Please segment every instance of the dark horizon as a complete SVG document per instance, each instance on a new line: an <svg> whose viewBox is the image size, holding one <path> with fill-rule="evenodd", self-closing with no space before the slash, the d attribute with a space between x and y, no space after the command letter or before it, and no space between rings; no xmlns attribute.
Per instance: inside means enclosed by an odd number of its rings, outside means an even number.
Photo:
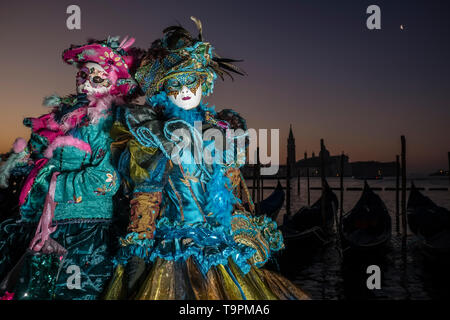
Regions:
<svg viewBox="0 0 450 320"><path fill-rule="evenodd" d="M400 152L400 135L406 135L408 174L416 173L429 174L440 169L448 170L447 153L450 149L450 112L449 49L450 23L448 16L450 5L444 1L364 1L280 1L268 3L253 1L230 1L226 3L207 1L194 1L178 3L162 3L155 1L49 1L18 1L0 4L0 38L2 45L0 56L3 74L0 90L2 105L0 152L7 152L17 136L29 137L29 130L21 125L24 116L37 116L47 111L40 105L44 96L56 93L63 95L74 93L75 69L61 61L61 52L72 44L82 44L89 38L105 38L109 35L132 36L136 38L136 46L145 48L160 35L165 27L179 22L192 32L197 32L189 17L194 15L202 21L204 38L223 56L244 60L240 65L249 75L231 81L217 81L214 94L206 100L220 109L231 108L241 113L251 128L280 128L280 163L285 163L287 137L291 123L296 141L296 158L301 159L305 151L318 154L321 137L332 156L344 151L352 161L393 161ZM369 31L366 27L366 7L372 4L380 5L382 30ZM66 7L75 3L81 7L81 30L67 30L66 25Z"/></svg>

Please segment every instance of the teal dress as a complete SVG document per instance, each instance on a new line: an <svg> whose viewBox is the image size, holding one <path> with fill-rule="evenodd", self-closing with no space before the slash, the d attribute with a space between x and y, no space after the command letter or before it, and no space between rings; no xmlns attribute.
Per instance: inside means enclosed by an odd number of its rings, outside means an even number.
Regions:
<svg viewBox="0 0 450 320"><path fill-rule="evenodd" d="M113 120L111 105L97 112L93 112L85 96L80 95L72 98L72 103L60 105L58 109L46 116L46 124L43 128L41 121L28 121L33 133L29 143L34 153L36 171L27 190L22 190L26 196L20 207L20 221L5 221L0 227L0 269L3 277L9 272L22 253L27 252L22 260L13 270L15 280L8 284L6 291L14 293L14 299L97 299L102 292L106 281L110 278L113 266L111 260L115 245L112 223L114 209L113 198L119 188L120 180L111 160L110 145L112 141L109 134ZM26 249L35 235L37 224L41 218L52 177L57 172L55 193L51 195L56 203L52 224L57 229L49 236L66 250L66 254L38 254ZM56 124L67 129L67 123L71 124L70 128L61 134ZM73 99L78 99L76 104Z"/></svg>
<svg viewBox="0 0 450 320"><path fill-rule="evenodd" d="M148 172L147 178L131 181L133 194L161 192L162 196L159 215L155 223L154 239L139 240L136 233L130 233L124 238L129 241L127 246L123 246L115 260L116 264L125 264L129 258L136 255L152 263L157 258L173 260L185 260L194 255L200 269L205 273L213 266L221 264L226 265L230 258L245 274L250 268L248 261L254 256L256 249L234 241L231 224L234 207L241 201L233 193L233 186L226 173L230 165L240 167L237 163L229 164L216 162L208 163L201 158L204 154L195 156L195 151L186 149L180 152L178 161L172 155L177 145L172 134L175 130L185 130L194 143L202 143L205 150L209 150L214 158L216 152L213 141L204 141L195 127L196 121L202 128L202 132L212 128L223 130L214 119L215 110L202 104L194 110L185 111L171 104L164 92L153 97L150 103L164 106L164 113L159 115L150 107L130 106L125 110L122 118L133 136L141 145L159 150L152 157L141 161ZM122 154L120 170L122 174L129 177L130 157L134 157L128 149ZM282 246L282 238L280 232L276 232L270 240L272 250L279 250ZM160 132L155 128L162 124ZM186 237L193 240L185 241ZM223 150L224 156L228 150Z"/></svg>
<svg viewBox="0 0 450 320"><path fill-rule="evenodd" d="M180 153L176 152L179 139L174 130L184 130L194 144L202 142L198 130L217 129L224 133L229 124L218 119L214 110L202 104L193 110L185 111L172 104L164 92L152 97L146 107L129 105L121 117L126 129L142 148L139 152L134 148L129 148L124 151L119 162L119 170L129 185L132 196L132 215L128 234L120 239L121 246L115 259L116 269L105 299L133 298L138 299L284 299L300 297L302 293L282 277L260 269L274 253L283 248L283 238L275 222L266 217L256 217L243 209L241 200L235 193L235 181L239 179L239 167L244 163L237 161L217 161L220 156L224 160L233 149L217 150L213 141L204 141L201 155L191 148L184 148ZM139 272L141 260L145 262L149 271L143 275ZM205 150L215 157L216 161L205 161ZM238 155L245 151L245 145L236 144Z"/></svg>

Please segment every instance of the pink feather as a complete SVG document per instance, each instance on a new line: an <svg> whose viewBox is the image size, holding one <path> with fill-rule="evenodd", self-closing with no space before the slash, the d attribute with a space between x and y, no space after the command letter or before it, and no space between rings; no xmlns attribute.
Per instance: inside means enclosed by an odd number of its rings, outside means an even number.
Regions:
<svg viewBox="0 0 450 320"><path fill-rule="evenodd" d="M20 137L16 139L13 145L13 149L14 153L18 153L22 152L25 148L27 144L27 141L23 138Z"/></svg>
<svg viewBox="0 0 450 320"><path fill-rule="evenodd" d="M123 40L119 46L119 48L121 48L126 51L128 50L135 41L135 38L130 38L129 40L127 35Z"/></svg>
<svg viewBox="0 0 450 320"><path fill-rule="evenodd" d="M68 146L72 146L77 148L83 151L91 153L91 148L89 144L79 139L75 138L72 136L59 136L52 142L44 152L44 156L49 159L53 157L53 153L56 148L61 147Z"/></svg>

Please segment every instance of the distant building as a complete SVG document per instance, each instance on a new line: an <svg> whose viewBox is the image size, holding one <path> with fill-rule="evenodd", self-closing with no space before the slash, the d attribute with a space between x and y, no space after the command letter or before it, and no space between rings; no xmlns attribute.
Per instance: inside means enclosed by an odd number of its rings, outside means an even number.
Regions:
<svg viewBox="0 0 450 320"><path fill-rule="evenodd" d="M309 176L321 176L321 162L322 150L317 157L313 151L312 155L309 159L306 151L304 154L304 159L300 160L296 162L297 174L300 173L301 176L306 176L309 167ZM324 147L324 153L323 157L325 164L325 176L330 177L335 177L340 175L341 161L341 155L331 156L329 151ZM351 176L351 172L352 173L348 155L342 155L344 176Z"/></svg>
<svg viewBox="0 0 450 320"><path fill-rule="evenodd" d="M311 177L316 176L320 177L322 150L317 157L313 150L311 157L308 158L306 150L303 159L296 161L296 151L295 140L291 125L287 141L287 165L281 165L278 172L277 177L286 177L286 166L290 166L290 173L292 177L301 176L306 176L308 170ZM342 154L343 164L343 168L344 176L351 177L351 176L368 178L380 176L396 176L396 162L361 161L355 162L349 162L349 155ZM328 150L324 146L323 157L325 164L325 177L337 177L340 175L341 161L341 155L336 155L332 156ZM253 177L253 166L247 164L242 170L245 177L249 178ZM323 143L323 139L321 139L321 144Z"/></svg>

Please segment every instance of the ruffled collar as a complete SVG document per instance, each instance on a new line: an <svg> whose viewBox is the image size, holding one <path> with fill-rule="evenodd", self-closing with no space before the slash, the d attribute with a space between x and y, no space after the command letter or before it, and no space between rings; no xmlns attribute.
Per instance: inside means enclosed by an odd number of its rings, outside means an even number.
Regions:
<svg viewBox="0 0 450 320"><path fill-rule="evenodd" d="M55 120L59 123L61 123L63 118L68 114L72 113L76 110L89 104L90 101L88 100L87 95L83 93L84 94L71 95L60 99L61 102L60 102L59 106L55 108L54 112L54 116Z"/></svg>
<svg viewBox="0 0 450 320"><path fill-rule="evenodd" d="M201 102L198 107L190 110L185 110L177 106L171 102L166 93L163 91L151 97L146 99L147 103L153 107L164 107L164 116L168 119L174 118L181 119L194 126L194 121L199 121L204 122L208 113L211 115L215 116L216 114L214 107L215 106L209 107L205 104Z"/></svg>
<svg viewBox="0 0 450 320"><path fill-rule="evenodd" d="M91 124L97 124L101 118L107 118L111 113L111 108L113 104L123 104L124 102L122 97L118 96L108 95L99 97L87 96L84 94L80 94L76 95L72 95L62 98L55 96L48 97L44 102L46 105L55 107L49 117L52 119L48 119L49 123L44 124L52 129L59 129L66 132L84 122ZM33 124L34 129L36 124Z"/></svg>

